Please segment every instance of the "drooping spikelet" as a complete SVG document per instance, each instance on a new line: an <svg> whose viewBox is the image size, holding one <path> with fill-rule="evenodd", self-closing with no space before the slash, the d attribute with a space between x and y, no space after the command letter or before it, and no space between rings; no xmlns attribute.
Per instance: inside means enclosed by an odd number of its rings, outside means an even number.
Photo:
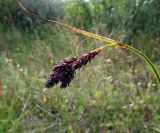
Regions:
<svg viewBox="0 0 160 133"><path fill-rule="evenodd" d="M60 61L56 64L54 66L45 85L46 88L49 88L55 85L56 84L61 83L61 88L65 88L70 82L73 78L74 76L74 72L75 72L72 67L72 63L77 59L75 58L68 58L64 59Z"/></svg>
<svg viewBox="0 0 160 133"><path fill-rule="evenodd" d="M64 59L60 61L55 65L54 66L45 85L46 88L49 88L55 85L56 84L60 83L60 87L63 88L67 87L70 83L73 78L74 78L75 72L76 69L80 69L83 65L85 65L93 59L100 51L101 50L94 50L79 57L69 58Z"/></svg>
<svg viewBox="0 0 160 133"><path fill-rule="evenodd" d="M74 63L73 61L73 65L74 69L79 69L84 65L85 65L91 61L100 51L101 50L95 50L90 52L89 52L83 55L78 58L77 59Z"/></svg>

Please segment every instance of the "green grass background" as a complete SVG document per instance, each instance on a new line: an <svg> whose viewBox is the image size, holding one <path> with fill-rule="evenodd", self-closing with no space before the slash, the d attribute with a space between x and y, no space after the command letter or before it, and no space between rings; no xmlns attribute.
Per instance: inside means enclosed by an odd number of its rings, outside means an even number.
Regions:
<svg viewBox="0 0 160 133"><path fill-rule="evenodd" d="M153 73L145 62L132 52L116 47L108 48L103 51L88 64L76 73L76 76L69 86L65 90L60 89L59 85L55 86L46 92L43 91L45 82L52 68L53 64L66 57L79 56L96 48L105 45L105 43L70 32L57 26L45 25L41 26L37 29L26 30L12 26L7 27L3 24L0 24L0 133L156 133L160 132L160 91ZM157 53L158 48L157 45L152 45L153 40L148 32L148 39L147 37L147 32L144 39L132 34L131 38L135 38L136 42L135 47L147 55L152 60L159 72L160 72L160 62ZM111 33L106 36L121 40L121 39L126 31L120 30L120 32ZM90 31L99 32L98 25L94 27Z"/></svg>
<svg viewBox="0 0 160 133"><path fill-rule="evenodd" d="M43 31L30 33L23 32L15 28L6 30L1 33L1 48L5 49L5 51L1 52L0 61L0 82L0 132L14 132L18 133L25 132L63 132L101 132L99 133L108 132L159 132L160 126L160 95L159 90L157 87L156 80L152 72L144 62L136 56L131 53L117 47L115 48L108 48L101 53L81 70L77 72L75 78L65 90L61 90L58 85L52 88L47 92L43 92L45 82L53 64L65 57L72 56L77 56L91 50L100 45L98 41L88 39L88 44L83 42L86 42L87 38L80 39L79 35L73 34L67 31L57 28L51 28L51 26L46 26ZM158 62L156 67L159 68Z"/></svg>

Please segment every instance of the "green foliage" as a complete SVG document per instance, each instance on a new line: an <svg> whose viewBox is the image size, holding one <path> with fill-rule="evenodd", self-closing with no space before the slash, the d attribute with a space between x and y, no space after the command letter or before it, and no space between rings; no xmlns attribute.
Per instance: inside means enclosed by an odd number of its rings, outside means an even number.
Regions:
<svg viewBox="0 0 160 133"><path fill-rule="evenodd" d="M74 2L68 2L68 4L66 4L66 16L69 23L69 24L77 27L86 29L91 28L91 24L92 22L90 14L90 10L88 5L89 4L81 0L78 0Z"/></svg>
<svg viewBox="0 0 160 133"><path fill-rule="evenodd" d="M33 28L37 27L37 28L41 26L43 22L37 19L33 19L33 17L26 15L17 4L16 1L17 0L1 0L0 3L0 11L1 9L0 15L0 19L3 24L6 24L6 26L13 26L27 28ZM61 1L51 0L30 0L21 0L22 3L30 10L40 15L41 16L49 18L54 20L63 16L64 12L63 13L63 8L64 2L60 0Z"/></svg>
<svg viewBox="0 0 160 133"><path fill-rule="evenodd" d="M16 29L10 29L3 32L0 39L1 41L0 72L2 84L0 84L1 93L0 108L0 132L15 132L17 133L26 132L89 132L93 133L100 132L148 132L155 132L160 129L159 125L160 121L159 116L159 111L160 93L156 86L154 77L152 72L148 71L143 62L134 64L139 61L138 57L129 56L126 52L119 48L111 49L107 49L83 69L76 74L76 77L69 87L64 90L60 90L59 86L56 86L47 92L43 92L46 77L51 68L51 64L55 63L59 60L69 55L73 56L77 54L81 54L94 48L94 46L85 45L85 43L79 41L79 36L57 29L46 26L44 30L41 32L26 33ZM99 41L94 41L90 44L95 44Z"/></svg>
<svg viewBox="0 0 160 133"><path fill-rule="evenodd" d="M156 83L155 77L146 64L138 57L118 47L113 48L109 48L99 55L88 65L76 73L76 77L68 88L64 90L60 90L58 85L47 92L43 92L45 82L48 74L51 69L53 64L67 56L77 56L94 49L102 44L102 42L91 40L58 28L53 28L45 24L41 30L37 30L33 28L32 32L27 30L27 32L13 27L6 28L4 24L6 22L10 25L8 18L5 13L6 9L0 4L1 8L0 17L0 81L0 132L22 133L23 132L56 132L60 133L69 132L74 132L78 133L83 132L93 133L114 132L131 132L136 133L140 132L149 133L156 133L160 131L160 105L160 92ZM139 0L141 9L140 11L133 9L135 3L131 0L127 0L123 1L119 0L115 1L101 0L93 0L86 4L81 1L77 1L81 6L73 9L72 1L68 5L66 15L70 23L78 27L85 28L96 33L101 33L110 37L116 38L127 41L132 39L138 43L137 46L142 45L142 51L149 51L149 57L153 58L157 68L160 69L158 45L159 41L158 35L159 27L157 26L159 19L155 16L159 16L158 1L146 1L148 6L142 6ZM15 4L12 0L1 0L0 3L8 4L9 10L17 8ZM140 12L143 9L147 10L147 15L136 15L136 21L133 23L131 17L134 12ZM138 24L138 35L131 33L129 29L133 29L135 22ZM38 11L37 5L35 4L36 8L28 6L34 11ZM42 10L38 13L43 16L47 15ZM80 17L81 21L77 21L73 16L75 12L75 17ZM24 23L24 27L28 30L28 26ZM78 16L79 9L82 14ZM113 12L112 17L108 11ZM75 7L79 6L75 1ZM18 19L16 24L21 23ZM129 4L124 7L124 3ZM22 14L26 17L30 17L29 16ZM121 15L117 16L118 12ZM152 48L155 51L152 53ZM116 8L113 10L114 5ZM122 15L126 16L121 18ZM91 18L87 19L90 15ZM142 16L142 22L140 16Z"/></svg>
<svg viewBox="0 0 160 133"><path fill-rule="evenodd" d="M66 10L68 19L68 23L71 24L76 27L82 28L89 31L104 35L105 36L109 36L112 38L119 39L123 41L124 43L133 44L139 49L145 49L145 53L152 56L156 55L160 56L158 52L160 50L159 43L160 29L159 25L160 21L160 7L159 9L160 2L156 0L149 1L145 0L136 0L138 1L130 0L90 0L87 2L82 1L84 0L77 0L79 1L72 2L68 2L66 5ZM153 45L157 48L152 50L149 49L151 49Z"/></svg>

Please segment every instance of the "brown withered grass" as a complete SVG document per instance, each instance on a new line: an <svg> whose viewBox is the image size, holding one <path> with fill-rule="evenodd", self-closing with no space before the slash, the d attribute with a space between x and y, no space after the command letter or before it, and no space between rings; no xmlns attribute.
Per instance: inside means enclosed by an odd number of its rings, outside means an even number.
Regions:
<svg viewBox="0 0 160 133"><path fill-rule="evenodd" d="M45 86L46 88L50 88L54 86L55 85L60 83L60 87L62 88L66 88L70 83L72 79L73 79L77 69L81 69L81 68L92 60L101 50L97 49L96 50L89 52L79 57L66 58L60 61L56 64L54 65L52 70L47 81L46 82Z"/></svg>

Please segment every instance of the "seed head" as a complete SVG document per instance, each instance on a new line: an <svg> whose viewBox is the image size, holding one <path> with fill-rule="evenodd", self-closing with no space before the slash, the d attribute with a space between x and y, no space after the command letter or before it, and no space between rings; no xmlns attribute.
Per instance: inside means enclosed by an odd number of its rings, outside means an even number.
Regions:
<svg viewBox="0 0 160 133"><path fill-rule="evenodd" d="M79 69L84 65L85 65L91 61L100 51L99 50L95 50L90 52L89 52L83 55L78 58L77 59L74 63L73 61L73 65L74 69Z"/></svg>
<svg viewBox="0 0 160 133"><path fill-rule="evenodd" d="M69 85L71 81L74 77L75 73L76 70L81 68L84 64L85 65L93 59L100 51L101 50L94 50L79 57L67 58L64 59L60 61L56 64L54 66L45 85L46 88L49 88L59 83L61 88L65 88Z"/></svg>

